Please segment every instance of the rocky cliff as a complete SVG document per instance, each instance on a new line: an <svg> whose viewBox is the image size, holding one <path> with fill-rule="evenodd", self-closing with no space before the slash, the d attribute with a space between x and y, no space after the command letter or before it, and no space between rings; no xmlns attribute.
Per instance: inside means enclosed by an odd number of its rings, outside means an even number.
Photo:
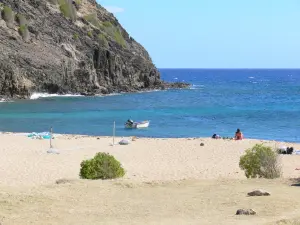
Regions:
<svg viewBox="0 0 300 225"><path fill-rule="evenodd" d="M1 12L0 25L0 95L12 98L28 98L32 92L62 93L79 93L87 95L106 94L113 92L128 92L140 90L170 87L184 87L184 84L167 84L161 81L159 73L145 49L131 37L122 27L114 16L99 5L93 0L0 0L0 8Z"/></svg>

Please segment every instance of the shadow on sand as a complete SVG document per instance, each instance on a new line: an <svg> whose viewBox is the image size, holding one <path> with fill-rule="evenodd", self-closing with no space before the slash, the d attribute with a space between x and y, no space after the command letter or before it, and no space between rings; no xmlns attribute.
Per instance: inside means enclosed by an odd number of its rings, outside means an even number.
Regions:
<svg viewBox="0 0 300 225"><path fill-rule="evenodd" d="M289 180L292 182L291 186L293 186L300 187L300 178L297 178Z"/></svg>

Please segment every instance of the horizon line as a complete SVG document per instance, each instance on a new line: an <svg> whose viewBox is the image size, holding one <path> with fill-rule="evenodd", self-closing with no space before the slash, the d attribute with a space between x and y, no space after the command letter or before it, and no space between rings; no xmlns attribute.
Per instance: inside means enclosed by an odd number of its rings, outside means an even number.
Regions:
<svg viewBox="0 0 300 225"><path fill-rule="evenodd" d="M179 69L177 70L183 69L187 69L204 70L300 70L300 66L299 68L193 68L195 67L191 68L186 67L178 68L173 68L163 67L165 68L161 67L156 67L159 69Z"/></svg>

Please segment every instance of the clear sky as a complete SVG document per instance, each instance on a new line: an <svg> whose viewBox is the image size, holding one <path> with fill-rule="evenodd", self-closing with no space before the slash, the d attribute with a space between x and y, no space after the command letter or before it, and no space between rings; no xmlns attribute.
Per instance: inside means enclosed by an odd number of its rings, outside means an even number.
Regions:
<svg viewBox="0 0 300 225"><path fill-rule="evenodd" d="M97 0L100 4L113 12L120 22L129 33L133 37L147 49L157 67L162 68L300 68L300 0L172 0Z"/></svg>

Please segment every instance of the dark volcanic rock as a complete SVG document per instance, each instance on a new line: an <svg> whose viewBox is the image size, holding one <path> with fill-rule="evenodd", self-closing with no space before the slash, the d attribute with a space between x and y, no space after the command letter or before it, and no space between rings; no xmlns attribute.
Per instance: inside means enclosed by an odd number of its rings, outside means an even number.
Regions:
<svg viewBox="0 0 300 225"><path fill-rule="evenodd" d="M175 83L171 84L161 81L160 74L154 65L146 50L130 36L121 26L116 18L93 0L82 0L80 5L74 3L77 17L76 21L65 18L60 11L59 5L50 4L54 0L2 0L0 4L1 12L4 6L9 6L15 13L24 15L27 20L28 35L25 42L18 30L20 25L16 22L8 24L0 17L0 95L12 98L28 98L32 92L65 93L81 93L85 95L106 94L113 92L130 92L155 89L178 88L185 88L189 85L182 83ZM101 36L107 40L101 41Z"/></svg>
<svg viewBox="0 0 300 225"><path fill-rule="evenodd" d="M270 196L270 193L267 192L263 190L256 190L254 191L250 192L249 191L248 196Z"/></svg>
<svg viewBox="0 0 300 225"><path fill-rule="evenodd" d="M254 210L250 209L238 209L236 213L236 215L255 215L256 213Z"/></svg>

